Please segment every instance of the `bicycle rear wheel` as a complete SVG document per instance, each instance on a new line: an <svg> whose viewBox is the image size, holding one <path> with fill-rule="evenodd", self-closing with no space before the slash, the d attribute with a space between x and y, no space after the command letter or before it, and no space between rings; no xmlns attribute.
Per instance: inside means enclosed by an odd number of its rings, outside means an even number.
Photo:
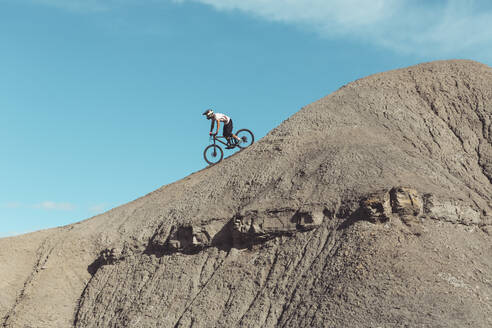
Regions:
<svg viewBox="0 0 492 328"><path fill-rule="evenodd" d="M213 144L208 146L207 146L204 151L204 158L207 163L211 165L216 164L222 160L223 158L223 152L222 148L217 145Z"/></svg>
<svg viewBox="0 0 492 328"><path fill-rule="evenodd" d="M241 140L242 142L237 146L242 149L243 149L248 147L254 143L254 136L252 132L250 130L246 129L241 129L236 132L236 136L238 136Z"/></svg>

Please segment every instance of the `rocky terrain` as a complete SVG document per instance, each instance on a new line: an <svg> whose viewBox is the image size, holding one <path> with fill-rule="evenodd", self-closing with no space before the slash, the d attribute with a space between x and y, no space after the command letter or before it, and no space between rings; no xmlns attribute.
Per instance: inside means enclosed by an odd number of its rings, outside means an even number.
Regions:
<svg viewBox="0 0 492 328"><path fill-rule="evenodd" d="M0 240L0 315L2 327L492 327L492 68L479 63L459 60L434 62L369 76L349 84L298 112L249 148L185 178L99 216L72 225Z"/></svg>

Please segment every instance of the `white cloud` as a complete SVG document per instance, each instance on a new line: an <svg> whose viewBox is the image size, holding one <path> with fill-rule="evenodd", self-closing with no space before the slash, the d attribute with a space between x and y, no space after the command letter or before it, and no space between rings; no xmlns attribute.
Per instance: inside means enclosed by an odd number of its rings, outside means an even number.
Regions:
<svg viewBox="0 0 492 328"><path fill-rule="evenodd" d="M23 207L23 204L19 202L9 202L1 204L1 207L4 208L11 209L15 209Z"/></svg>
<svg viewBox="0 0 492 328"><path fill-rule="evenodd" d="M106 203L100 203L102 204L97 204L90 207L89 206L89 211L93 213L101 213L105 211L108 207L108 204Z"/></svg>
<svg viewBox="0 0 492 328"><path fill-rule="evenodd" d="M145 6L161 2L176 3L200 3L223 12L237 11L266 20L301 26L317 32L323 37L340 39L345 38L379 46L395 51L408 54L454 57L467 56L481 54L490 59L492 51L492 5L489 0L369 0L24 0L74 11L102 11L109 10L118 6L135 5Z"/></svg>
<svg viewBox="0 0 492 328"><path fill-rule="evenodd" d="M2 238L11 237L28 233L33 231L25 231L21 232L15 231L9 231L5 232L0 232L0 238Z"/></svg>
<svg viewBox="0 0 492 328"><path fill-rule="evenodd" d="M61 202L45 201L40 203L34 204L26 204L19 202L8 202L0 204L0 208L9 209L17 209L34 208L38 209L51 210L70 211L75 209L77 207L73 204L68 202Z"/></svg>
<svg viewBox="0 0 492 328"><path fill-rule="evenodd" d="M180 2L189 1L200 2L214 7L219 10L239 10L253 14L270 20L291 23L305 23L319 27L343 25L343 26L356 27L371 24L380 20L392 13L398 6L398 1L386 0L360 1L362 0L272 0L268 1L256 0L244 0L240 1L228 0L183 0Z"/></svg>
<svg viewBox="0 0 492 328"><path fill-rule="evenodd" d="M37 208L39 208L47 210L53 210L70 211L75 209L75 205L65 202L61 202L45 201L34 206Z"/></svg>
<svg viewBox="0 0 492 328"><path fill-rule="evenodd" d="M492 51L492 14L491 7L486 1L470 0L452 0L430 1L399 0L270 0L181 0L177 2L198 2L211 6L220 11L238 10L271 21L302 25L316 31L325 37L332 38L348 37L388 48L395 51L420 55L458 55L480 50L485 47Z"/></svg>

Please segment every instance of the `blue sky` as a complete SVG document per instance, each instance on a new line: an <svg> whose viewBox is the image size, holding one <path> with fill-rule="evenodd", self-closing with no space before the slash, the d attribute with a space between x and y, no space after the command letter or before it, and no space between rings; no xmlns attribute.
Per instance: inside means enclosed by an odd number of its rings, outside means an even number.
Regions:
<svg viewBox="0 0 492 328"><path fill-rule="evenodd" d="M334 91L348 82L375 73L438 59L466 58L492 64L492 5L489 1L331 0L194 0L0 0L0 200L0 237L67 224L85 219L132 200L205 167L202 152L208 141L209 122L200 115L208 106L231 116L237 127L249 127L260 138L302 107Z"/></svg>

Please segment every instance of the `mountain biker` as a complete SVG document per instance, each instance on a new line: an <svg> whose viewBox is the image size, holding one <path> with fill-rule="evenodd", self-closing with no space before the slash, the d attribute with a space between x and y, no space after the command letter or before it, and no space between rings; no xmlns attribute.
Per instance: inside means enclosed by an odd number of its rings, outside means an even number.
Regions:
<svg viewBox="0 0 492 328"><path fill-rule="evenodd" d="M225 149L231 149L235 147L235 145L231 144L231 137L237 140L237 144L241 143L241 139L232 133L233 127L233 123L231 118L224 114L220 113L216 113L211 109L207 109L202 115L206 116L208 120L212 120L211 122L210 135L217 135L219 131L220 127L220 122L224 123L223 131L223 135L227 140L228 145ZM213 133L215 123L217 123L217 128L215 133Z"/></svg>

